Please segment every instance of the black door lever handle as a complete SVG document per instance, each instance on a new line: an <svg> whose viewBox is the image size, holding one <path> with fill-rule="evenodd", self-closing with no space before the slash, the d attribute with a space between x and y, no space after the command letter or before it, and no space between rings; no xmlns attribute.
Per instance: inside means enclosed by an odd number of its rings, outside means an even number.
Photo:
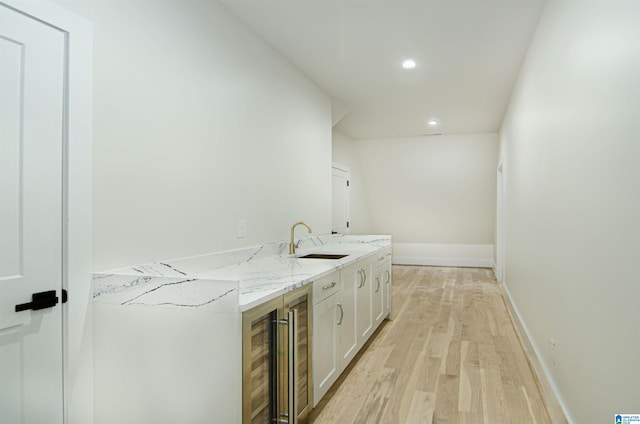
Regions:
<svg viewBox="0 0 640 424"><path fill-rule="evenodd" d="M59 299L56 295L56 290L48 291L37 293L32 294L32 302L16 305L15 306L15 312L25 311L26 310L39 310L52 307L56 305L59 301Z"/></svg>

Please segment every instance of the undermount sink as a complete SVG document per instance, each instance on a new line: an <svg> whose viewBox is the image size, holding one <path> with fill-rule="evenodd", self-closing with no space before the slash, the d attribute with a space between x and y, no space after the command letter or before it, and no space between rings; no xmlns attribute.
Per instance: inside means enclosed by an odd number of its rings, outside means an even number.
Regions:
<svg viewBox="0 0 640 424"><path fill-rule="evenodd" d="M335 254L315 253L310 253L312 254L308 254L301 256L297 257L300 259L331 259L335 260L343 258L349 256L346 254Z"/></svg>

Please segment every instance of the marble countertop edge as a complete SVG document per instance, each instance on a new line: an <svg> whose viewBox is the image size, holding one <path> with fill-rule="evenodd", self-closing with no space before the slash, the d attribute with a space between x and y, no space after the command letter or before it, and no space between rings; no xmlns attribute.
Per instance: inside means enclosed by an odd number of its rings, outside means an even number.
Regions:
<svg viewBox="0 0 640 424"><path fill-rule="evenodd" d="M214 297L217 291L225 291L234 286L237 310L243 312L340 270L358 261L367 259L392 246L390 236L367 235L363 236L321 236L304 239L295 255L284 254L283 243L251 247L126 267L93 274L94 301L114 303L119 303L124 306L131 304L131 300L123 301L121 299L137 299L142 292L148 305L167 305L191 307ZM343 254L348 255L340 259L307 259L299 257L310 253ZM207 283L210 288L202 290L200 282ZM190 304L185 304L180 300L190 296ZM214 291L215 284L220 284Z"/></svg>

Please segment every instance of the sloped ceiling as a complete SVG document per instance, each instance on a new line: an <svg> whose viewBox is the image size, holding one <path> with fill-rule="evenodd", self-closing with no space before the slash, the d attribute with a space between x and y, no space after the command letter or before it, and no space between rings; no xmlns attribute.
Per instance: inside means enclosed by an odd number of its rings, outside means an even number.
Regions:
<svg viewBox="0 0 640 424"><path fill-rule="evenodd" d="M336 129L354 139L364 139L422 135L426 133L475 133L494 132L498 130L522 61L540 15L544 0L461 1L450 0L222 0L226 7L325 90L340 108ZM418 65L412 70L403 69L401 63L407 58L413 58ZM439 124L436 128L426 124L429 119L437 119Z"/></svg>

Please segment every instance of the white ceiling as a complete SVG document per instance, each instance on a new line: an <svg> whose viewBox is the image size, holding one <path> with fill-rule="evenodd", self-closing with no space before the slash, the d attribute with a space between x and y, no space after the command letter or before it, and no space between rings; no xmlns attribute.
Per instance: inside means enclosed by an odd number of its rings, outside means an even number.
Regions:
<svg viewBox="0 0 640 424"><path fill-rule="evenodd" d="M484 133L498 130L521 63L536 26L544 0L222 0L229 10L299 68L331 96L335 104L334 118L346 114L335 126L339 131L354 139L380 138L422 135L426 133ZM418 63L414 70L405 70L400 66L405 58L412 58ZM429 127L426 122L433 117L441 122L437 128Z"/></svg>

